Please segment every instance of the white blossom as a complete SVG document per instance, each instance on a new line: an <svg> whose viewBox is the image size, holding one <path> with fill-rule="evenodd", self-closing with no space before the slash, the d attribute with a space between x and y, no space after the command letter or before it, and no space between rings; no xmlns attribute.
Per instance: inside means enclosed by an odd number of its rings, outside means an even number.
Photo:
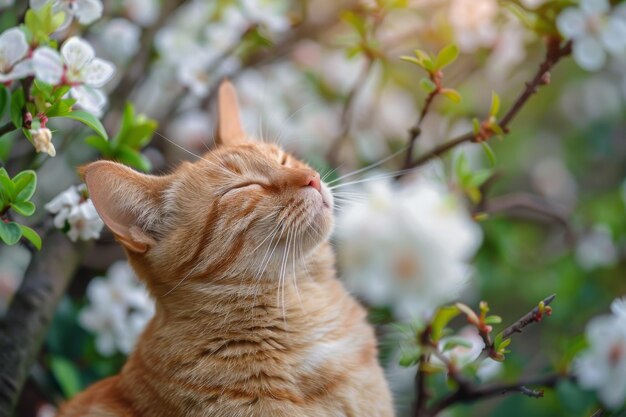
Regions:
<svg viewBox="0 0 626 417"><path fill-rule="evenodd" d="M103 10L103 6L101 0L30 0L30 7L34 9L38 9L42 7L48 2L52 3L54 12L61 12L65 13L65 20L59 29L63 29L70 25L73 18L77 19L79 23L86 25L90 24L97 20L102 16Z"/></svg>
<svg viewBox="0 0 626 417"><path fill-rule="evenodd" d="M70 212L67 220L70 228L67 234L70 239L75 242L79 239L85 241L99 238L104 225L95 208L91 200L87 200L81 204L73 207Z"/></svg>
<svg viewBox="0 0 626 417"><path fill-rule="evenodd" d="M158 0L124 0L123 6L128 17L140 25L145 27L152 26L158 19L160 11L160 4Z"/></svg>
<svg viewBox="0 0 626 417"><path fill-rule="evenodd" d="M23 78L32 74L32 67L31 62L27 57L29 49L28 43L24 34L19 28L11 28L0 34L0 83L4 83Z"/></svg>
<svg viewBox="0 0 626 417"><path fill-rule="evenodd" d="M204 111L197 110L186 111L172 121L168 128L167 135L174 140L182 145L186 149L190 148L203 149L211 143L214 133L214 129L209 119Z"/></svg>
<svg viewBox="0 0 626 417"><path fill-rule="evenodd" d="M154 303L145 288L136 278L128 263L124 261L118 261L108 269L106 277L96 277L88 284L87 291L88 304L79 314L78 320L81 326L96 335L96 347L101 354L109 356L118 351L124 354L130 354L139 336L154 313Z"/></svg>
<svg viewBox="0 0 626 417"><path fill-rule="evenodd" d="M115 71L115 67L109 62L96 57L93 48L84 39L73 37L65 41L61 48L61 54L49 47L41 47L35 50L32 58L36 78L53 85L64 84L71 85L70 95L77 100L77 104L84 109L96 115L100 115L107 101L106 96L99 88L111 79Z"/></svg>
<svg viewBox="0 0 626 417"><path fill-rule="evenodd" d="M612 308L614 314L601 316L592 319L587 325L586 334L589 346L582 354L575 363L575 371L579 385L585 389L595 390L603 404L610 409L617 409L621 407L626 399L626 318L624 306L624 298L614 301Z"/></svg>
<svg viewBox="0 0 626 417"><path fill-rule="evenodd" d="M104 224L98 215L91 200L85 198L86 188L84 185L77 186L72 186L45 205L45 209L50 213L55 215L53 223L55 227L62 229L69 224L68 237L73 241L94 239L99 237Z"/></svg>
<svg viewBox="0 0 626 417"><path fill-rule="evenodd" d="M623 55L626 51L626 5L621 5L612 10L608 0L581 0L579 7L570 7L563 10L557 18L557 26L561 34L565 37L573 40L573 56L578 65L584 69L594 71L603 67L607 58L607 52L614 55Z"/></svg>
<svg viewBox="0 0 626 417"><path fill-rule="evenodd" d="M286 30L291 26L286 15L289 5L288 1L280 0L241 0L241 5L245 16L246 16L252 21L265 26L270 32L281 32Z"/></svg>
<svg viewBox="0 0 626 417"><path fill-rule="evenodd" d="M480 47L487 47L492 45L498 37L498 31L495 25L495 19L498 13L498 5L496 0L452 0L450 5L449 18L450 23L453 29L456 42L462 51L471 52Z"/></svg>
<svg viewBox="0 0 626 417"><path fill-rule="evenodd" d="M596 224L590 232L582 236L579 240L576 250L576 258L578 262L584 269L589 270L601 267L609 267L615 264L618 259L618 253L614 243L610 229L606 226L601 224Z"/></svg>
<svg viewBox="0 0 626 417"><path fill-rule="evenodd" d="M126 19L122 18L114 18L107 22L99 36L98 43L102 52L106 53L108 57L118 62L125 62L139 50L140 44L141 29L137 25Z"/></svg>
<svg viewBox="0 0 626 417"><path fill-rule="evenodd" d="M471 270L468 263L475 253L482 239L482 232L458 200L440 184L431 180L421 179L402 187L379 181L370 183L363 197L365 201L347 205L339 217L337 236L341 242L339 256L343 273L349 288L373 305L390 305L401 319L430 314L434 308L457 297L462 289Z"/></svg>
<svg viewBox="0 0 626 417"><path fill-rule="evenodd" d="M52 142L52 134L49 128L40 128L36 130L31 129L30 131L32 138L33 144L37 152L46 152L52 157L56 156L56 151L54 146Z"/></svg>

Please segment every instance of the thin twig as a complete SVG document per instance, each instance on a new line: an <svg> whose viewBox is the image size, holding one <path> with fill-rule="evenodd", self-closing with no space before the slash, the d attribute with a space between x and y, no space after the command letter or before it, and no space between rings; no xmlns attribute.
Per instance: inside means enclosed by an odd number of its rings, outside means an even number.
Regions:
<svg viewBox="0 0 626 417"><path fill-rule="evenodd" d="M415 143L417 139L421 133L421 126L426 116L435 97L439 94L439 90L437 89L427 95L425 99L424 104L420 113L418 120L414 126L409 129L409 141L407 150L403 169L407 169L411 167L412 160Z"/></svg>
<svg viewBox="0 0 626 417"><path fill-rule="evenodd" d="M506 133L510 130L508 126L539 87L549 82L549 72L562 58L571 54L572 42L568 42L561 48L557 40L552 39L548 43L545 57L531 81L526 83L525 88L515 101L509 110L501 119L498 123L501 129ZM468 132L438 146L424 154L412 162L407 168L415 168L431 160L444 154L454 147L467 142L476 141L474 132ZM403 171L399 176L406 175Z"/></svg>
<svg viewBox="0 0 626 417"><path fill-rule="evenodd" d="M350 131L353 115L353 106L354 100L360 90L366 82L374 63L374 58L367 58L366 62L355 82L349 91L344 102L341 113L341 131L340 133L331 144L326 155L329 162L330 166L337 166L337 158L338 154L346 140Z"/></svg>
<svg viewBox="0 0 626 417"><path fill-rule="evenodd" d="M522 333L523 329L530 324L535 323L541 321L543 313L540 310L539 306L535 306L532 310L514 323L509 326L502 331L503 341L509 338L515 333ZM556 294L553 294L542 300L544 307L549 305L556 298Z"/></svg>

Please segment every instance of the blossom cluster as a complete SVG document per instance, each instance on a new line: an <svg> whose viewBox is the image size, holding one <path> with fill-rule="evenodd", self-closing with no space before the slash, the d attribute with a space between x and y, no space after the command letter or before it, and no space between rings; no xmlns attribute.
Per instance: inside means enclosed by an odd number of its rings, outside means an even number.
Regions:
<svg viewBox="0 0 626 417"><path fill-rule="evenodd" d="M459 296L471 272L470 261L482 241L482 230L471 218L460 201L441 184L431 180L419 179L408 184L400 186L383 181L375 181L367 186L363 201L355 201L342 208L338 221L339 257L342 273L350 289L371 304L392 306L397 315L403 319L419 319L429 314L440 305L453 300Z"/></svg>
<svg viewBox="0 0 626 417"><path fill-rule="evenodd" d="M85 184L78 186L72 186L57 196L45 205L45 209L50 213L54 215L54 226L60 229L64 229L68 226L67 233L68 237L73 241L95 239L99 237L104 224L100 218L91 200L87 198L87 192Z"/></svg>
<svg viewBox="0 0 626 417"><path fill-rule="evenodd" d="M129 354L134 346L137 339L154 313L154 304L146 289L137 279L128 263L124 261L118 261L109 268L105 277L97 277L90 281L87 290L88 305L82 309L79 315L79 323L87 330L96 335L96 346L101 355L110 356L117 352Z"/></svg>
<svg viewBox="0 0 626 417"><path fill-rule="evenodd" d="M615 299L611 305L611 314L597 317L590 321L587 326L586 335L589 346L585 352L580 356L575 364L575 371L580 385L584 388L595 390L605 406L611 409L619 409L626 400L626 297Z"/></svg>

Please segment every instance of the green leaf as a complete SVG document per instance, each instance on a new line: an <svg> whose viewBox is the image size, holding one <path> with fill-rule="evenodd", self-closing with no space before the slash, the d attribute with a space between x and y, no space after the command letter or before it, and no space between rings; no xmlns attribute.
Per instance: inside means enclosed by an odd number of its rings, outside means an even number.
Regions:
<svg viewBox="0 0 626 417"><path fill-rule="evenodd" d="M489 124L489 129L490 129L499 136L504 136L505 133L501 126L495 121L494 121L490 123Z"/></svg>
<svg viewBox="0 0 626 417"><path fill-rule="evenodd" d="M108 139L108 136L104 127L98 118L96 118L93 114L83 111L72 111L72 112L63 116L65 117L76 120L86 125L92 129L100 136L104 139Z"/></svg>
<svg viewBox="0 0 626 417"><path fill-rule="evenodd" d="M16 201L11 204L11 208L19 214L25 216L30 216L34 213L36 208L34 203L33 203L29 201Z"/></svg>
<svg viewBox="0 0 626 417"><path fill-rule="evenodd" d="M11 97L11 120L16 128L22 128L23 124L23 110L25 102L24 93L23 89L20 87L14 91Z"/></svg>
<svg viewBox="0 0 626 417"><path fill-rule="evenodd" d="M433 81L428 78L422 78L420 81L420 86L425 92L429 94L431 93L437 89L436 85Z"/></svg>
<svg viewBox="0 0 626 417"><path fill-rule="evenodd" d="M441 89L440 93L452 101L457 104L461 102L462 98L461 94L456 90L448 88L443 88L445 89Z"/></svg>
<svg viewBox="0 0 626 417"><path fill-rule="evenodd" d="M68 398L73 396L81 390L81 381L80 374L76 366L72 362L65 358L58 356L52 356L50 359L50 367L54 376L60 385L65 396Z"/></svg>
<svg viewBox="0 0 626 417"><path fill-rule="evenodd" d="M40 250L42 245L42 241L40 235L32 229L26 226L20 224L19 226L22 232L24 238L31 242L35 247L38 250Z"/></svg>
<svg viewBox="0 0 626 417"><path fill-rule="evenodd" d="M22 235L22 231L18 224L14 222L5 222L0 219L0 239L8 245L13 245L18 242Z"/></svg>
<svg viewBox="0 0 626 417"><path fill-rule="evenodd" d="M421 66L429 72L431 73L435 71L435 67L434 63L432 59L426 52L419 50L415 50L415 54L417 58L421 63L420 66Z"/></svg>
<svg viewBox="0 0 626 417"><path fill-rule="evenodd" d="M497 93L493 92L492 93L492 97L491 106L489 111L489 115L493 116L497 116L498 113L500 108L500 99Z"/></svg>
<svg viewBox="0 0 626 417"><path fill-rule="evenodd" d="M442 348L442 351L445 351L453 349L457 347L462 346L460 347L470 348L473 346L471 342L464 338L460 337L449 337L451 338L447 338Z"/></svg>
<svg viewBox="0 0 626 417"><path fill-rule="evenodd" d="M444 306L439 308L436 312L431 325L431 337L434 342L438 341L441 337L445 328L450 321L461 313L457 306Z"/></svg>
<svg viewBox="0 0 626 417"><path fill-rule="evenodd" d="M415 64L423 68L423 66L422 61L417 59L417 58L409 56L401 56L400 58L401 60Z"/></svg>
<svg viewBox="0 0 626 417"><path fill-rule="evenodd" d="M34 193L36 188L37 182L37 176L34 170L27 170L19 173L12 179L15 185L15 201L26 201L30 199Z"/></svg>
<svg viewBox="0 0 626 417"><path fill-rule="evenodd" d="M88 145L94 148L99 151L102 156L106 158L110 158L112 154L111 144L100 136L93 135L86 138L85 141Z"/></svg>
<svg viewBox="0 0 626 417"><path fill-rule="evenodd" d="M4 113L4 112L10 103L11 94L7 88L4 84L0 84L0 118Z"/></svg>
<svg viewBox="0 0 626 417"><path fill-rule="evenodd" d="M158 125L156 121L149 119L145 119L131 128L128 132L124 143L129 146L138 149L143 147L148 144L152 137L152 136Z"/></svg>
<svg viewBox="0 0 626 417"><path fill-rule="evenodd" d="M495 153L492 148L491 148L487 142L482 142L480 143L485 153L486 154L491 166L494 167L496 164L496 157Z"/></svg>
<svg viewBox="0 0 626 417"><path fill-rule="evenodd" d="M125 146L123 146L118 149L116 154L115 159L125 164L138 169L145 172L149 172L151 169L151 164L147 157L146 157L137 151L132 149Z"/></svg>
<svg viewBox="0 0 626 417"><path fill-rule="evenodd" d="M443 48L439 53L436 59L434 64L436 69L442 69L447 66L454 62L457 58L459 54L459 49L454 43Z"/></svg>
<svg viewBox="0 0 626 417"><path fill-rule="evenodd" d="M50 118L67 116L68 114L72 113L72 107L76 102L76 100L71 98L67 98L63 99L57 99L46 111L46 115Z"/></svg>

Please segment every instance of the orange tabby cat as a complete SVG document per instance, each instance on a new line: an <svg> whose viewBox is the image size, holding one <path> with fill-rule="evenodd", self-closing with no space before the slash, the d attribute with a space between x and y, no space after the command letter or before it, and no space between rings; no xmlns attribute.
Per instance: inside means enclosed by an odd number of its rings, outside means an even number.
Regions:
<svg viewBox="0 0 626 417"><path fill-rule="evenodd" d="M84 167L83 174L98 213L126 250L130 263L156 300L156 312L120 374L97 383L61 407L59 416L172 417L184 416L239 417L251 416L320 417L324 416L381 417L393 416L392 400L377 358L376 341L363 308L351 297L335 277L333 254L328 239L332 226L333 198L314 170L271 144L250 141L241 127L235 89L227 81L220 86L218 147L196 163L184 163L170 175L158 177L140 174L118 163L99 161Z"/></svg>

